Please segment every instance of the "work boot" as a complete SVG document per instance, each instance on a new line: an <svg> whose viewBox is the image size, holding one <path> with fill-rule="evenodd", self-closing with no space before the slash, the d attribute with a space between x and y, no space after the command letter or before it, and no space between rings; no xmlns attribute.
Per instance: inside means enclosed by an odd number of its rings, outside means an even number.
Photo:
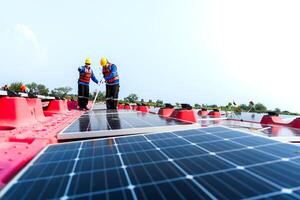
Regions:
<svg viewBox="0 0 300 200"><path fill-rule="evenodd" d="M111 109L110 99L108 100L106 100L106 104L107 110Z"/></svg>
<svg viewBox="0 0 300 200"><path fill-rule="evenodd" d="M110 109L114 109L114 101L111 99L109 103L110 105Z"/></svg>
<svg viewBox="0 0 300 200"><path fill-rule="evenodd" d="M112 108L115 109L117 109L118 101L119 100L112 100L112 104L113 104Z"/></svg>
<svg viewBox="0 0 300 200"><path fill-rule="evenodd" d="M87 108L88 102L88 98L84 98L83 107L85 110Z"/></svg>

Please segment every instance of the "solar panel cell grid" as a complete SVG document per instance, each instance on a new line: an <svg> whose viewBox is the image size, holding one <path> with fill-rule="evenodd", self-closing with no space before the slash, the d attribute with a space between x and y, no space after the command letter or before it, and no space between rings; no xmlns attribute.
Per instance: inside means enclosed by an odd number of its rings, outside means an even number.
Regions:
<svg viewBox="0 0 300 200"><path fill-rule="evenodd" d="M193 123L189 123L175 119L171 118L160 117L160 116L148 113L132 112L122 112L114 111L106 113L105 111L101 111L100 113L96 112L90 112L87 114L83 115L64 130L58 134L58 139L61 140L79 139L86 138L92 138L135 134L147 133L161 131L168 131L183 130L196 127L199 128L201 124Z"/></svg>
<svg viewBox="0 0 300 200"><path fill-rule="evenodd" d="M97 114L91 113L87 115L83 115L64 131L64 133L81 132L93 131L108 130L126 129L131 128L148 127L159 126L180 125L187 124L178 120L162 118L157 115L132 112L126 113L127 112L121 113L115 112L117 113L103 114Z"/></svg>
<svg viewBox="0 0 300 200"><path fill-rule="evenodd" d="M17 180L8 187L6 191L1 193L3 198L12 198L22 199L35 198L92 199L192 199L230 199L251 198L258 199L267 197L274 198L299 198L300 181L300 157L296 152L300 152L300 147L292 145L275 142L271 140L242 133L221 127L203 129L153 134L114 138L57 145L53 145L44 151L20 176ZM285 154L282 150L272 151L276 145L280 149L286 148ZM20 195L25 188L27 193Z"/></svg>

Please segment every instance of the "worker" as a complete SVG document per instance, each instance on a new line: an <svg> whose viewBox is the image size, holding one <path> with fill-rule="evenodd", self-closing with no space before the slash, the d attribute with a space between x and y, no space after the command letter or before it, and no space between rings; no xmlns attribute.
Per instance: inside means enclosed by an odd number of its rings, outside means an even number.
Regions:
<svg viewBox="0 0 300 200"><path fill-rule="evenodd" d="M21 92L24 93L29 93L30 91L30 90L27 86L23 85L20 85Z"/></svg>
<svg viewBox="0 0 300 200"><path fill-rule="evenodd" d="M104 78L106 85L106 105L107 109L117 109L118 100L119 88L119 78L116 65L111 63L104 57L102 57L100 61L100 65L102 66L103 79Z"/></svg>
<svg viewBox="0 0 300 200"><path fill-rule="evenodd" d="M10 90L9 89L8 85L4 85L2 88L2 90L6 91Z"/></svg>
<svg viewBox="0 0 300 200"><path fill-rule="evenodd" d="M89 87L90 79L97 84L101 85L100 84L100 83L94 75L94 74L91 68L91 60L90 58L86 58L85 61L85 65L78 68L79 73L78 86L78 105L81 111L82 110L89 110L88 106L87 108L88 103L89 93Z"/></svg>
<svg viewBox="0 0 300 200"><path fill-rule="evenodd" d="M9 86L7 85L6 85L2 87L2 91L3 90L7 92L7 96L12 97L18 97L19 96L17 92L10 90Z"/></svg>

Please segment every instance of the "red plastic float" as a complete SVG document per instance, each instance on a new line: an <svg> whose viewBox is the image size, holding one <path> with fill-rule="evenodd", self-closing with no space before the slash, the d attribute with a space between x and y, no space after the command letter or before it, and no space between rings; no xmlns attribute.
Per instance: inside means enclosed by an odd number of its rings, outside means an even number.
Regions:
<svg viewBox="0 0 300 200"><path fill-rule="evenodd" d="M148 106L141 105L137 107L137 111L145 112L149 112L149 110Z"/></svg>
<svg viewBox="0 0 300 200"><path fill-rule="evenodd" d="M131 109L131 106L128 104L127 103L124 107L124 109L129 110Z"/></svg>
<svg viewBox="0 0 300 200"><path fill-rule="evenodd" d="M198 113L199 116L207 116L208 115L208 111L206 110L199 110Z"/></svg>
<svg viewBox="0 0 300 200"><path fill-rule="evenodd" d="M67 101L61 100L54 100L49 103L49 107L45 113L54 114L56 116L48 117L44 116L42 103L40 99L16 97L0 97L0 158L1 156L0 165L0 189L42 149L48 144L57 142L57 134L81 115L83 113L76 110L68 111L67 105Z"/></svg>
<svg viewBox="0 0 300 200"><path fill-rule="evenodd" d="M65 111L69 111L68 108L68 103L67 105L68 100L62 100L63 102L64 109Z"/></svg>
<svg viewBox="0 0 300 200"><path fill-rule="evenodd" d="M120 109L124 109L124 105L122 104L118 104L117 108Z"/></svg>
<svg viewBox="0 0 300 200"><path fill-rule="evenodd" d="M54 114L63 114L67 112L68 111L67 104L66 100L51 100L48 107L44 112L45 116L52 116Z"/></svg>
<svg viewBox="0 0 300 200"><path fill-rule="evenodd" d="M261 120L260 124L269 124L273 125L286 126L294 128L296 128L300 129L300 118L297 118L292 121L288 123L287 123L280 118L282 117L277 116L265 115Z"/></svg>
<svg viewBox="0 0 300 200"><path fill-rule="evenodd" d="M131 106L132 110L137 110L137 105L133 105Z"/></svg>
<svg viewBox="0 0 300 200"><path fill-rule="evenodd" d="M196 123L197 121L196 116L193 110L179 109L178 110L174 110L170 117L175 118L179 120L187 122Z"/></svg>
<svg viewBox="0 0 300 200"><path fill-rule="evenodd" d="M221 113L218 111L210 111L208 114L208 116L216 118L220 118L221 117Z"/></svg>
<svg viewBox="0 0 300 200"><path fill-rule="evenodd" d="M76 101L69 101L67 102L68 108L68 110L76 110L78 106L78 102Z"/></svg>
<svg viewBox="0 0 300 200"><path fill-rule="evenodd" d="M32 113L33 111L36 120L39 121L44 121L46 120L43 110L43 108L41 100L36 98L28 98L26 99L29 107L31 111Z"/></svg>
<svg viewBox="0 0 300 200"><path fill-rule="evenodd" d="M164 117L170 117L172 113L173 113L175 109L173 108L160 108L158 112L158 115L160 115Z"/></svg>
<svg viewBox="0 0 300 200"><path fill-rule="evenodd" d="M10 128L11 127L13 128L32 124L37 123L37 120L36 120L34 111L29 107L27 102L25 98L15 97L4 97L0 98L0 130L6 130Z"/></svg>
<svg viewBox="0 0 300 200"><path fill-rule="evenodd" d="M24 166L40 151L48 144L47 140L40 139L36 139L29 142L19 142L9 141L9 140L5 142L2 141L0 144L0 154L1 158L0 165L1 166L0 173L0 187L5 185L20 169Z"/></svg>

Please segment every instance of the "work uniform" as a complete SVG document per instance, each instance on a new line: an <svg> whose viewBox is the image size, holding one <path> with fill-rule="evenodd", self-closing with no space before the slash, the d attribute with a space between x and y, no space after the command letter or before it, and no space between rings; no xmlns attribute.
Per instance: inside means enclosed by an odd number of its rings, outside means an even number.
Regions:
<svg viewBox="0 0 300 200"><path fill-rule="evenodd" d="M118 100L119 88L119 77L117 71L117 66L113 64L109 63L107 65L103 67L102 73L106 83L106 103L107 109L117 109Z"/></svg>
<svg viewBox="0 0 300 200"><path fill-rule="evenodd" d="M78 105L80 108L81 109L86 109L87 107L89 95L89 87L90 79L94 80L93 81L93 82L98 83L98 81L94 75L94 74L91 68L90 67L82 66L78 68L79 73L78 86Z"/></svg>

